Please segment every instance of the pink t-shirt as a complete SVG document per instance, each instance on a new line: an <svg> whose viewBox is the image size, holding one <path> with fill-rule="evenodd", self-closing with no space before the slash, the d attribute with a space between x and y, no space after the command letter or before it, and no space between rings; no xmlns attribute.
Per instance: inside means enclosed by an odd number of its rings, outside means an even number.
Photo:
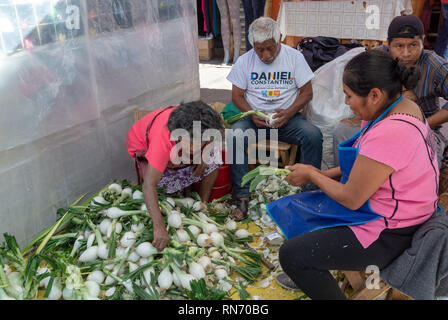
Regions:
<svg viewBox="0 0 448 320"><path fill-rule="evenodd" d="M394 170L387 180L369 199L371 210L384 217L358 226L349 226L365 249L376 240L384 229L402 228L421 224L431 217L437 206L439 173L434 136L431 130L427 124L412 116L404 114L393 114L375 124L361 139L359 146L359 154L385 164ZM362 126L367 123L363 121Z"/></svg>
<svg viewBox="0 0 448 320"><path fill-rule="evenodd" d="M177 145L175 141L170 141L170 132L167 126L168 120L171 113L175 108L171 108L161 112L153 122L148 135L148 150L145 155L146 158L151 166L163 173L165 170L170 160L170 153L172 148ZM160 110L156 110L144 116L131 127L127 135L126 143L128 152L132 158L136 152L138 150L146 150L146 132L149 123Z"/></svg>

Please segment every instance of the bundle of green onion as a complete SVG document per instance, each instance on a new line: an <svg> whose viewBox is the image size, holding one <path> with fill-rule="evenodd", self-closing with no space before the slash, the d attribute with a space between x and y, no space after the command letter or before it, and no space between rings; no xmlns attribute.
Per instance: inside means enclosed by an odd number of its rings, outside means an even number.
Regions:
<svg viewBox="0 0 448 320"><path fill-rule="evenodd" d="M254 169L243 176L241 185L242 187L250 181L251 181L249 190L250 192L254 191L258 184L270 176L277 175L287 175L291 173L291 171L286 169L277 168L269 166L263 165L259 165Z"/></svg>
<svg viewBox="0 0 448 320"><path fill-rule="evenodd" d="M250 115L254 114L268 120L270 119L270 116L260 111L256 110L251 110L246 112L240 113L231 117L226 120L227 124L231 125L236 122Z"/></svg>
<svg viewBox="0 0 448 320"><path fill-rule="evenodd" d="M170 239L169 245L161 252L153 247L153 225L139 186L133 186L126 181L109 184L96 195L79 206L79 199L69 207L57 211L61 218L40 234L21 250L13 236L4 234L5 243L0 243L0 300L11 299L34 299L41 298L55 300L77 300L166 299L229 299L233 287L242 299L248 298L244 283L255 281L262 271L260 263L261 255L242 248L242 243L253 240L251 236L245 229L238 229L236 222L228 218L227 207L225 213L217 208L226 206L224 201L228 196L217 199L206 208L201 205L199 195L193 194L193 198L171 198L158 189L159 205L164 214ZM234 272L238 273L244 278L244 282L232 280L229 275Z"/></svg>

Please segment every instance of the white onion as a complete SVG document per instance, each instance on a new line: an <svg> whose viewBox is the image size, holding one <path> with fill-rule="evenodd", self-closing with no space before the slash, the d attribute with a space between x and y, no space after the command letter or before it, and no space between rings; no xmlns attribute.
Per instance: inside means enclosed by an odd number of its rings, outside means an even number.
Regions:
<svg viewBox="0 0 448 320"><path fill-rule="evenodd" d="M191 198L187 197L189 198L182 198L184 199L178 198L174 199L176 205L181 206L179 207L183 206L187 208L192 208L194 204L195 200Z"/></svg>
<svg viewBox="0 0 448 320"><path fill-rule="evenodd" d="M192 209L195 211L200 211L202 208L201 201L197 201L193 204Z"/></svg>
<svg viewBox="0 0 448 320"><path fill-rule="evenodd" d="M103 235L107 235L108 228L112 225L112 223L110 219L104 218L99 225L99 229L100 231Z"/></svg>
<svg viewBox="0 0 448 320"><path fill-rule="evenodd" d="M131 231L127 231L123 236L120 241L121 246L125 247L126 248L130 247L136 242L136 238L135 234Z"/></svg>
<svg viewBox="0 0 448 320"><path fill-rule="evenodd" d="M111 269L112 271L115 266L115 264L111 263L113 264L106 264L104 267L105 269L110 271Z"/></svg>
<svg viewBox="0 0 448 320"><path fill-rule="evenodd" d="M143 230L145 226L143 223L138 223L140 224L132 224L131 227L131 231L134 231L132 232L137 233Z"/></svg>
<svg viewBox="0 0 448 320"><path fill-rule="evenodd" d="M128 291L132 294L134 294L134 292L131 279L128 279L122 283L126 289Z"/></svg>
<svg viewBox="0 0 448 320"><path fill-rule="evenodd" d="M112 296L115 292L116 291L116 287L112 287L110 288L105 292L105 296L108 297Z"/></svg>
<svg viewBox="0 0 448 320"><path fill-rule="evenodd" d="M160 273L158 279L158 283L159 287L163 290L166 290L170 288L173 282L173 277L168 267L167 267Z"/></svg>
<svg viewBox="0 0 448 320"><path fill-rule="evenodd" d="M129 187L127 187L123 189L121 193L123 195L128 195L126 196L130 198L131 196L132 198L132 189Z"/></svg>
<svg viewBox="0 0 448 320"><path fill-rule="evenodd" d="M265 119L266 124L272 125L273 124L278 120L278 118L274 118L275 113L276 114L274 111L273 113L269 113L268 116L270 117Z"/></svg>
<svg viewBox="0 0 448 320"><path fill-rule="evenodd" d="M136 251L132 251L129 255L127 259L127 261L133 262L137 262L140 258L140 256Z"/></svg>
<svg viewBox="0 0 448 320"><path fill-rule="evenodd" d="M49 276L47 276L47 277L41 280L39 284L39 287L43 287L47 288L48 283L51 277ZM37 275L40 275L46 273L51 271L47 268L40 268L40 266L37 270Z"/></svg>
<svg viewBox="0 0 448 320"><path fill-rule="evenodd" d="M116 282L116 281L113 277L109 276L107 276L105 280L105 285L110 285Z"/></svg>
<svg viewBox="0 0 448 320"><path fill-rule="evenodd" d="M197 214L199 218L205 222L207 221L208 217L205 213L201 212L200 212Z"/></svg>
<svg viewBox="0 0 448 320"><path fill-rule="evenodd" d="M151 257L148 258L150 259L142 257L138 262L138 265L141 266L142 266L152 261L154 259Z"/></svg>
<svg viewBox="0 0 448 320"><path fill-rule="evenodd" d="M118 234L120 234L122 230L122 224L118 222L119 223L116 223L115 229L115 233Z"/></svg>
<svg viewBox="0 0 448 320"><path fill-rule="evenodd" d="M6 275L7 275L12 272L11 268L7 265L4 265L4 271Z"/></svg>
<svg viewBox="0 0 448 320"><path fill-rule="evenodd" d="M128 262L129 270L130 274L131 273L139 268L140 267L136 264L132 262Z"/></svg>
<svg viewBox="0 0 448 320"><path fill-rule="evenodd" d="M213 253L211 252L218 250L218 248L213 246L209 247L211 248L208 248L207 252L209 253Z"/></svg>
<svg viewBox="0 0 448 320"><path fill-rule="evenodd" d="M97 282L95 283L101 284L105 280L105 276L103 272L99 270L95 270L88 275L87 280Z"/></svg>
<svg viewBox="0 0 448 320"><path fill-rule="evenodd" d="M219 279L223 279L228 277L227 271L226 270L221 268L217 268L216 270L215 268L215 276Z"/></svg>
<svg viewBox="0 0 448 320"><path fill-rule="evenodd" d="M88 280L84 283L87 289L87 292L89 296L95 298L99 296L100 292L100 287L98 283L97 282Z"/></svg>
<svg viewBox="0 0 448 320"><path fill-rule="evenodd" d="M146 204L144 203L140 206L140 210L147 211L148 211L147 208Z"/></svg>
<svg viewBox="0 0 448 320"><path fill-rule="evenodd" d="M113 272L111 273L118 276L119 276L123 275L125 271L125 266L123 265L122 264L120 268L120 264L117 264L114 268Z"/></svg>
<svg viewBox="0 0 448 320"><path fill-rule="evenodd" d="M203 267L205 271L209 270L211 267L211 259L207 256L202 256L197 260L197 264L198 263Z"/></svg>
<svg viewBox="0 0 448 320"><path fill-rule="evenodd" d="M89 235L87 242L87 248L90 248L92 245L95 239L95 234L93 233Z"/></svg>
<svg viewBox="0 0 448 320"><path fill-rule="evenodd" d="M250 234L247 230L243 229L240 229L235 232L235 236L238 238L242 238L249 237L250 235Z"/></svg>
<svg viewBox="0 0 448 320"><path fill-rule="evenodd" d="M120 185L116 183L111 183L113 184L109 185L108 190L115 193L119 195L120 193L121 195L122 189L121 185Z"/></svg>
<svg viewBox="0 0 448 320"><path fill-rule="evenodd" d="M106 210L106 214L109 218L114 219L120 218L121 216L125 214L125 211L122 210L116 207L110 207L110 208Z"/></svg>
<svg viewBox="0 0 448 320"><path fill-rule="evenodd" d="M226 292L232 289L232 284L228 282L221 279L221 280L218 281L217 288L221 290L226 291Z"/></svg>
<svg viewBox="0 0 448 320"><path fill-rule="evenodd" d="M174 271L172 274L173 278L173 282L175 286L180 287L182 287L182 284L180 279Z"/></svg>
<svg viewBox="0 0 448 320"><path fill-rule="evenodd" d="M212 232L210 235L210 237L214 246L219 247L221 247L224 243L224 239L222 235L220 233L216 232Z"/></svg>
<svg viewBox="0 0 448 320"><path fill-rule="evenodd" d="M100 206L95 203L98 203L106 205L110 203L111 202L106 201L102 196L97 196L95 197L94 197L90 204L91 204L92 207L98 207Z"/></svg>
<svg viewBox="0 0 448 320"><path fill-rule="evenodd" d="M180 280L181 282L182 287L188 290L191 290L191 287L190 282L193 280L195 280L195 277L193 275L189 274L185 273L187 274L182 275Z"/></svg>
<svg viewBox="0 0 448 320"><path fill-rule="evenodd" d="M195 262L192 262L189 267L189 273L198 280L204 278L205 276L205 272L203 267L199 264Z"/></svg>
<svg viewBox="0 0 448 320"><path fill-rule="evenodd" d="M96 246L91 246L91 247L87 249L81 254L79 258L79 262L91 262L97 259L98 247Z"/></svg>
<svg viewBox="0 0 448 320"><path fill-rule="evenodd" d="M177 236L177 240L180 242L186 242L190 240L189 234L183 229L180 229L176 231Z"/></svg>
<svg viewBox="0 0 448 320"><path fill-rule="evenodd" d="M169 204L170 204L173 209L176 205L176 204L173 198L169 197L167 197L165 201Z"/></svg>
<svg viewBox="0 0 448 320"><path fill-rule="evenodd" d="M209 246L212 242L212 240L208 234L203 233L203 234L198 235L197 240L197 244L202 247L204 247Z"/></svg>
<svg viewBox="0 0 448 320"><path fill-rule="evenodd" d="M149 286L151 286L151 275L152 273L155 277L155 272L153 267L150 267L146 269L143 272L143 274L144 278Z"/></svg>
<svg viewBox="0 0 448 320"><path fill-rule="evenodd" d="M227 229L232 230L232 231L237 229L237 224L233 219L229 219L225 224L225 226Z"/></svg>
<svg viewBox="0 0 448 320"><path fill-rule="evenodd" d="M211 258L214 259L221 259L222 257L219 251L212 251L214 252L210 253Z"/></svg>
<svg viewBox="0 0 448 320"><path fill-rule="evenodd" d="M108 246L104 243L98 246L97 256L102 259L104 259L104 260L108 258L109 250L107 247Z"/></svg>
<svg viewBox="0 0 448 320"><path fill-rule="evenodd" d="M218 230L217 226L214 224L210 223L206 223L205 225L204 223L204 227L203 229L204 233L211 234L213 232L217 232Z"/></svg>
<svg viewBox="0 0 448 320"><path fill-rule="evenodd" d="M62 292L62 296L64 300L71 300L73 296L73 289L67 288L69 287L65 287Z"/></svg>
<svg viewBox="0 0 448 320"><path fill-rule="evenodd" d="M141 191L137 190L135 190L132 195L132 197L134 200L139 199L143 199L144 197L143 198L143 193Z"/></svg>
<svg viewBox="0 0 448 320"><path fill-rule="evenodd" d="M197 226L191 225L189 226L188 227L188 228L191 232L192 234L196 236L196 235L200 234L201 230Z"/></svg>
<svg viewBox="0 0 448 320"><path fill-rule="evenodd" d="M126 248L119 246L121 247L116 248L116 257L119 258L123 258L126 254L126 250L127 252Z"/></svg>
<svg viewBox="0 0 448 320"><path fill-rule="evenodd" d="M142 243L141 243L137 246L136 251L141 257L146 258L158 253L158 250L149 242L144 242Z"/></svg>
<svg viewBox="0 0 448 320"><path fill-rule="evenodd" d="M182 225L182 219L180 215L181 214L174 213L172 212L169 216L167 220L168 221L168 225L172 227L177 229L178 228Z"/></svg>
<svg viewBox="0 0 448 320"><path fill-rule="evenodd" d="M91 233L91 231L89 227L86 227L86 228L84 232L84 237L87 239Z"/></svg>
<svg viewBox="0 0 448 320"><path fill-rule="evenodd" d="M60 282L59 278L56 278L53 283L52 287L49 294L47 298L47 300L59 300L62 296L62 286Z"/></svg>

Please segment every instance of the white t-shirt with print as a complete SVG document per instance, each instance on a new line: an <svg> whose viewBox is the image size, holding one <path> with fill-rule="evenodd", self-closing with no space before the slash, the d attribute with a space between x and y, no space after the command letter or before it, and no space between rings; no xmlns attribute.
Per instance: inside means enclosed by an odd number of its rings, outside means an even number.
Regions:
<svg viewBox="0 0 448 320"><path fill-rule="evenodd" d="M299 89L314 77L314 74L307 63L303 55L297 50L281 43L281 49L279 54L271 64L266 64L261 61L253 49L241 56L239 58L226 78L235 86L245 91L245 98L249 105L255 110L259 110L272 112L276 109L285 109L291 106L299 93Z"/></svg>

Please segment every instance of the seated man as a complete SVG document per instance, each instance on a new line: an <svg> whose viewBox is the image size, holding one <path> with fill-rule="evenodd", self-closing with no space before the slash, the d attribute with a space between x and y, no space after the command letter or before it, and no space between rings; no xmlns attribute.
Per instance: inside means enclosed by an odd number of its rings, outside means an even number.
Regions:
<svg viewBox="0 0 448 320"><path fill-rule="evenodd" d="M276 113L274 117L275 121L272 125L268 125L263 117L252 115L239 121L232 125L233 130L240 129L244 132L252 129L256 136L259 128L278 129L278 139L282 141L301 146L301 161L306 164L310 164L320 169L322 156L322 134L319 129L307 121L300 111L312 98L312 89L311 80L314 76L302 54L294 48L281 44L281 34L276 22L268 17L257 18L250 26L248 39L254 48L241 56L233 67L227 78L233 84L232 91L232 101L241 112L252 110L258 110L268 113ZM237 207L232 213L232 217L237 220L241 220L246 217L250 193L248 185L241 187L241 179L248 171L247 136L244 137L244 143L236 143L237 132L233 131L235 135L232 139L233 161L230 167L234 195ZM244 155L244 163L237 164L237 155Z"/></svg>
<svg viewBox="0 0 448 320"><path fill-rule="evenodd" d="M442 124L448 121L448 102L441 107L439 104L439 96L448 101L448 62L444 59L432 51L423 49L424 29L423 24L417 16L409 15L411 16L398 16L393 19L388 29L388 46L381 46L375 50L384 50L390 53L393 58L398 59L403 64L407 66L415 66L420 68L421 76L416 88L411 91L404 91L403 95L415 101L422 110L427 120L435 135L437 144L437 153L439 168L443 167L442 162L444 150L448 140L441 134L440 129ZM333 143L336 167L339 165L337 145L351 137L360 130L360 120L354 118L341 121L335 129L333 136Z"/></svg>

